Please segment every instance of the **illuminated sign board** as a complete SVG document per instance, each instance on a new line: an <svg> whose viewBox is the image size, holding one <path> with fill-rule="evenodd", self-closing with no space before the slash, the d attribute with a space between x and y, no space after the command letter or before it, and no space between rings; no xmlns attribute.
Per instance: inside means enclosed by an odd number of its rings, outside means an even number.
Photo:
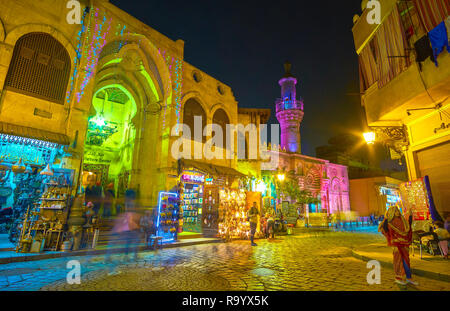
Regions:
<svg viewBox="0 0 450 311"><path fill-rule="evenodd" d="M205 176L203 175L192 173L184 173L181 177L182 181L187 182L204 183L205 179Z"/></svg>

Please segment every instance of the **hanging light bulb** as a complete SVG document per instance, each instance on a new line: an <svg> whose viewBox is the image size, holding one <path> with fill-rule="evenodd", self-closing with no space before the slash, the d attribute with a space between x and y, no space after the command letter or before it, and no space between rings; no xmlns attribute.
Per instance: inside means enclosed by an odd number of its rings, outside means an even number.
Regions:
<svg viewBox="0 0 450 311"><path fill-rule="evenodd" d="M53 176L53 172L52 169L51 169L49 164L48 163L44 170L43 170L39 173L42 175Z"/></svg>
<svg viewBox="0 0 450 311"><path fill-rule="evenodd" d="M13 165L12 166L12 171L15 173L23 173L26 169L26 167L23 162L22 158L20 158L18 162L17 162Z"/></svg>

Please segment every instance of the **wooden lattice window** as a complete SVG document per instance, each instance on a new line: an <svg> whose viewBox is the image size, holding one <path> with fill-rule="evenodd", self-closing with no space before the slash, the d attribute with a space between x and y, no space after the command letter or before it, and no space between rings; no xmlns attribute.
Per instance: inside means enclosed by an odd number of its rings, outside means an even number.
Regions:
<svg viewBox="0 0 450 311"><path fill-rule="evenodd" d="M19 38L15 46L5 83L6 87L14 91L28 95L63 104L70 73L70 58L66 50L63 45L50 35L45 33L30 33Z"/></svg>

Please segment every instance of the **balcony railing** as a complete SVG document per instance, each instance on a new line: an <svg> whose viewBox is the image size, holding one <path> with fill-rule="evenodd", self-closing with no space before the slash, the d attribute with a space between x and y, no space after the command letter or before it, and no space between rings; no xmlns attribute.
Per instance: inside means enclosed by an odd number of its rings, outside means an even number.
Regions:
<svg viewBox="0 0 450 311"><path fill-rule="evenodd" d="M276 111L277 113L280 111L292 109L298 109L303 111L303 101L302 99L298 100L277 99L276 102Z"/></svg>

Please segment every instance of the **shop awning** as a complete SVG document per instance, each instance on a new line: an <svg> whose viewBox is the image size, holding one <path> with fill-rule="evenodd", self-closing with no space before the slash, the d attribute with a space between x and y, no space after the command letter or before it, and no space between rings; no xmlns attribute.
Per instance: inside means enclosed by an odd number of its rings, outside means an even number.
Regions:
<svg viewBox="0 0 450 311"><path fill-rule="evenodd" d="M66 135L52 132L28 127L11 124L3 122L0 122L0 133L8 135L12 135L17 136L40 140L44 141L51 142L63 145L70 145L70 138Z"/></svg>
<svg viewBox="0 0 450 311"><path fill-rule="evenodd" d="M194 168L199 170L210 175L217 176L225 176L240 177L244 177L245 175L236 170L232 168L216 165L206 163L198 161L185 159L182 159L181 162L182 167L186 169L190 168Z"/></svg>

